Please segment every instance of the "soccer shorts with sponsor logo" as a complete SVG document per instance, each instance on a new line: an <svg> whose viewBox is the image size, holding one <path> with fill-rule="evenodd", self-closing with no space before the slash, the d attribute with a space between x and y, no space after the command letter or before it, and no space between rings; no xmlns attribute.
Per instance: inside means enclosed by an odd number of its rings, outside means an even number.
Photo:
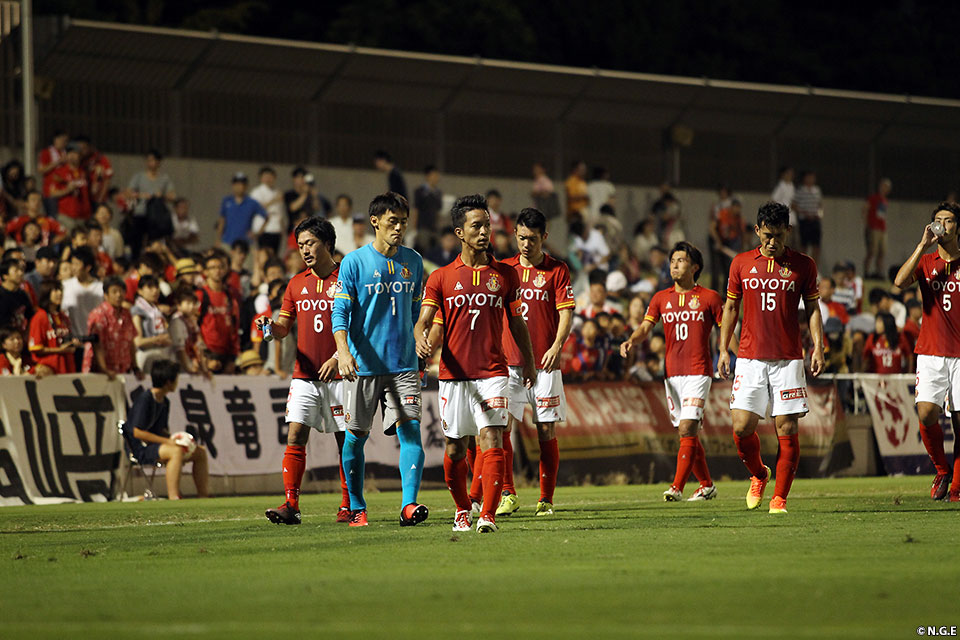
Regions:
<svg viewBox="0 0 960 640"><path fill-rule="evenodd" d="M709 376L699 375L681 375L666 378L664 382L668 407L673 426L678 427L681 420L693 420L698 421L702 419L712 380Z"/></svg>
<svg viewBox="0 0 960 640"><path fill-rule="evenodd" d="M439 380L439 406L442 429L446 437L453 439L479 435L481 429L489 427L503 427L507 425L509 403L508 396L509 376L482 379L455 381Z"/></svg>
<svg viewBox="0 0 960 640"><path fill-rule="evenodd" d="M522 421L525 406L529 404L534 410L535 421L542 424L566 421L566 404L561 373L558 369L550 372L539 369L533 388L528 389L523 385L522 368L518 367L509 367L508 395L509 399L509 412L517 421Z"/></svg>
<svg viewBox="0 0 960 640"><path fill-rule="evenodd" d="M345 427L343 405L341 399L341 381L337 380L328 382L295 378L291 380L286 409L286 422L300 423L324 433L344 431Z"/></svg>
<svg viewBox="0 0 960 640"><path fill-rule="evenodd" d="M419 421L421 417L421 384L418 370L398 373L370 376L357 376L354 381L343 380L344 419L347 429L370 432L377 409L382 411L383 430L387 431L398 422Z"/></svg>
<svg viewBox="0 0 960 640"><path fill-rule="evenodd" d="M748 411L765 418L769 407L771 416L798 414L805 414L809 411L803 360L758 360L743 358L737 358L729 408Z"/></svg>
<svg viewBox="0 0 960 640"><path fill-rule="evenodd" d="M917 355L916 402L927 402L935 404L943 408L946 402L946 408L952 412L960 405L960 358L928 355Z"/></svg>

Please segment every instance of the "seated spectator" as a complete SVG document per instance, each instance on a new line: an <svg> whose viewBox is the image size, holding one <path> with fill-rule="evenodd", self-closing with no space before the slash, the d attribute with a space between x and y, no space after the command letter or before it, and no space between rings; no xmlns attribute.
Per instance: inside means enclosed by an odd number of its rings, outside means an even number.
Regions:
<svg viewBox="0 0 960 640"><path fill-rule="evenodd" d="M238 366L242 375L253 376L270 375L263 367L264 362L259 353L254 348L243 352L240 356Z"/></svg>
<svg viewBox="0 0 960 640"><path fill-rule="evenodd" d="M38 367L47 367L48 373L59 374L76 373L76 364L75 353L82 345L78 338L72 335L69 318L61 309L63 294L62 284L56 281L46 281L41 285L38 307L30 322L29 337L29 350Z"/></svg>
<svg viewBox="0 0 960 640"><path fill-rule="evenodd" d="M573 381L588 381L604 378L605 353L600 342L600 327L594 319L588 319L583 324L578 334L573 332L564 347L567 352L567 356L563 358L564 364L562 370L564 378Z"/></svg>
<svg viewBox="0 0 960 640"><path fill-rule="evenodd" d="M631 333L637 329L643 321L647 305L647 302L641 294L636 294L632 296L627 304L627 313L625 319L627 330Z"/></svg>
<svg viewBox="0 0 960 640"><path fill-rule="evenodd" d="M445 266L451 263L459 255L460 249L460 242L454 232L453 228L448 226L443 229L440 235L439 245L431 250L424 256L426 260L434 263L439 267Z"/></svg>
<svg viewBox="0 0 960 640"><path fill-rule="evenodd" d="M833 297L835 301L845 306L849 314L853 315L860 312L862 295L862 279L857 277L852 263L836 263L831 271L835 284L835 291Z"/></svg>
<svg viewBox="0 0 960 640"><path fill-rule="evenodd" d="M103 285L105 300L90 313L87 321L86 334L92 338L92 345L88 345L84 357L83 371L105 373L111 381L118 375L132 371L139 380L143 376L136 362L136 347L134 343L136 332L130 312L122 306L126 289L123 280L114 276L105 280Z"/></svg>
<svg viewBox="0 0 960 640"><path fill-rule="evenodd" d="M843 325L839 317L824 317L824 338L825 346L824 351L825 363L824 373L849 373L849 360L853 352L853 343L850 337L844 330Z"/></svg>
<svg viewBox="0 0 960 640"><path fill-rule="evenodd" d="M24 342L22 334L14 327L2 327L0 331L0 375L30 375L36 373L33 363L29 355L23 353Z"/></svg>
<svg viewBox="0 0 960 640"><path fill-rule="evenodd" d="M33 290L39 292L42 282L46 280L57 280L57 274L59 265L58 252L52 247L41 247L37 252L33 270L24 275L24 281L29 283Z"/></svg>
<svg viewBox="0 0 960 640"><path fill-rule="evenodd" d="M21 287L24 276L23 264L20 259L8 257L0 263L0 327L12 327L21 332L21 337L27 334L29 323L34 311L34 307L29 295Z"/></svg>
<svg viewBox="0 0 960 640"><path fill-rule="evenodd" d="M920 300L913 298L905 302L905 306L907 310L907 318L903 328L903 332L907 339L910 346L910 352L913 353L919 338L920 328L920 324L922 317L922 304Z"/></svg>
<svg viewBox="0 0 960 640"><path fill-rule="evenodd" d="M76 144L70 143L66 149L66 162L52 171L50 196L57 199L57 211L60 223L69 229L88 220L91 215L91 202L87 177L80 165L80 152Z"/></svg>
<svg viewBox="0 0 960 640"><path fill-rule="evenodd" d="M208 497L208 485L209 479L207 449L199 443L192 454L187 454L183 448L169 438L169 417L170 403L167 396L175 391L178 383L179 367L175 362L165 360L155 363L152 375L152 388L142 391L134 401L124 427L124 435L132 454L141 465L150 465L159 462L164 465L168 499L176 500L181 498L179 489L181 470L184 462L193 461L193 477L199 498Z"/></svg>
<svg viewBox="0 0 960 640"><path fill-rule="evenodd" d="M599 313L604 312L609 314L622 312L619 306L609 301L607 295L608 291L606 286L608 274L604 271L599 269L591 272L589 278L589 287L586 299L577 300L578 315L585 319L592 319Z"/></svg>
<svg viewBox="0 0 960 640"><path fill-rule="evenodd" d="M233 242L230 249L229 256L229 266L226 283L231 292L240 299L244 298L250 294L251 284L251 275L250 271L246 269L245 265L250 252L250 247L247 241L241 239Z"/></svg>
<svg viewBox="0 0 960 640"><path fill-rule="evenodd" d="M845 327L849 321L849 315L845 306L833 299L836 289L836 285L833 277L823 277L819 283L819 289L821 314L825 323L828 318L836 317L840 321L842 326Z"/></svg>
<svg viewBox="0 0 960 640"><path fill-rule="evenodd" d="M869 301L871 313L876 314L882 312L889 313L894 316L898 330L902 328L906 321L907 314L905 305L893 297L890 292L879 287L876 287L870 290Z"/></svg>
<svg viewBox="0 0 960 640"><path fill-rule="evenodd" d="M212 372L229 374L234 372L236 359L239 353L239 303L228 291L224 283L226 268L223 259L214 253L205 257L204 268L205 284L197 291L200 302L199 322L204 345L207 351L205 355L207 368Z"/></svg>
<svg viewBox="0 0 960 640"><path fill-rule="evenodd" d="M596 268L607 269L610 252L601 232L579 220L570 223L569 231L570 243L570 251L577 259L583 270L590 271Z"/></svg>
<svg viewBox="0 0 960 640"><path fill-rule="evenodd" d="M113 213L110 207L104 204L100 204L96 209L94 215L94 219L100 226L102 233L102 239L101 244L103 249L110 258L114 260L124 255L126 250L121 233L112 226Z"/></svg>
<svg viewBox="0 0 960 640"><path fill-rule="evenodd" d="M98 277L102 279L109 276L116 275L116 270L113 261L102 246L103 235L101 226L94 219L85 224L86 230L87 246L94 252L98 267Z"/></svg>
<svg viewBox="0 0 960 640"><path fill-rule="evenodd" d="M174 214L172 217L173 231L172 240L175 246L182 251L195 244L199 241L199 225L195 217L190 214L190 201L186 198L180 197L175 200L174 205Z"/></svg>
<svg viewBox="0 0 960 640"><path fill-rule="evenodd" d="M651 293L673 286L673 282L669 272L669 258L667 249L659 245L651 249L649 254L650 264L650 269L646 278L652 287ZM647 289L641 289L635 285L634 290L644 291Z"/></svg>
<svg viewBox="0 0 960 640"><path fill-rule="evenodd" d="M33 220L29 220L22 228L22 239L18 246L23 253L25 261L29 264L35 262L37 251L43 247L42 236L42 230L39 224Z"/></svg>
<svg viewBox="0 0 960 640"><path fill-rule="evenodd" d="M174 292L171 302L174 306L175 311L170 320L168 330L171 342L170 347L174 352L182 370L192 374L199 373L209 377L210 373L207 369L205 360L202 356L204 349L198 323L199 300L192 287L184 287Z"/></svg>
<svg viewBox="0 0 960 640"><path fill-rule="evenodd" d="M511 237L502 229L494 232L492 245L494 252L494 258L500 262L516 255L511 243Z"/></svg>
<svg viewBox="0 0 960 640"><path fill-rule="evenodd" d="M172 343L168 330L168 324L158 305L160 294L159 281L155 276L145 275L140 278L138 289L138 296L130 310L136 334L134 341L136 348L136 365L148 376L155 361L173 358L175 354L171 348Z"/></svg>
<svg viewBox="0 0 960 640"><path fill-rule="evenodd" d="M44 209L41 194L35 190L28 193L22 214L8 222L5 227L6 233L14 238L18 243L22 241L22 229L28 222L33 221L40 226L42 233L42 245L60 244L66 237L66 230L56 219L47 216Z"/></svg>
<svg viewBox="0 0 960 640"><path fill-rule="evenodd" d="M876 316L874 331L867 337L863 351L863 355L866 371L870 373L887 374L896 374L903 373L911 368L911 350L907 338L897 330L896 323L893 315L887 312L881 311Z"/></svg>
<svg viewBox="0 0 960 640"><path fill-rule="evenodd" d="M608 247L613 255L617 255L625 245L623 225L617 217L613 206L609 204L605 204L600 208L599 215L597 219L596 228L601 232Z"/></svg>

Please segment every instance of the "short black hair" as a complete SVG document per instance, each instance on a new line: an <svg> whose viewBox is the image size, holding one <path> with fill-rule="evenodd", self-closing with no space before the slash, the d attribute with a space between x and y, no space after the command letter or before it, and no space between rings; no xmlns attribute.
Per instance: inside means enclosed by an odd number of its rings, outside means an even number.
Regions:
<svg viewBox="0 0 960 640"><path fill-rule="evenodd" d="M102 227L97 221L93 220L89 220L84 223L85 231L98 230L102 232Z"/></svg>
<svg viewBox="0 0 960 640"><path fill-rule="evenodd" d="M266 173L269 173L275 176L276 174L275 170L270 166L264 166L259 169L258 175L261 176Z"/></svg>
<svg viewBox="0 0 960 640"><path fill-rule="evenodd" d="M868 300L871 305L878 304L883 300L892 297L889 292L879 287L875 287L869 292Z"/></svg>
<svg viewBox="0 0 960 640"><path fill-rule="evenodd" d="M111 287L118 287L122 289L125 294L126 290L126 285L124 281L121 277L117 276L111 276L106 278L105 278L102 285L102 289L105 295L106 295Z"/></svg>
<svg viewBox="0 0 960 640"><path fill-rule="evenodd" d="M912 298L905 303L905 306L908 312L914 308L922 308L922 302L916 298Z"/></svg>
<svg viewBox="0 0 960 640"><path fill-rule="evenodd" d="M539 231L542 236L546 231L546 216L536 208L528 207L521 210L516 222L517 227L523 226L529 229Z"/></svg>
<svg viewBox="0 0 960 640"><path fill-rule="evenodd" d="M440 234L441 236L448 235L455 235L455 232L453 227L451 226L447 226L442 229Z"/></svg>
<svg viewBox="0 0 960 640"><path fill-rule="evenodd" d="M436 166L432 164L427 164L424 169L424 173L425 175L437 170Z"/></svg>
<svg viewBox="0 0 960 640"><path fill-rule="evenodd" d="M163 270L163 260L157 253L150 251L144 251L138 258L135 265L138 269L141 266L145 266L155 273L158 273Z"/></svg>
<svg viewBox="0 0 960 640"><path fill-rule="evenodd" d="M231 249L241 249L245 253L249 253L250 249L249 243L245 240L241 238L237 238L231 245Z"/></svg>
<svg viewBox="0 0 960 640"><path fill-rule="evenodd" d="M301 166L296 166L292 171L290 176L295 177L306 175L307 172L305 168Z"/></svg>
<svg viewBox="0 0 960 640"><path fill-rule="evenodd" d="M835 279L831 276L824 276L820 278L821 282L825 282L829 283L832 288L836 288L836 283Z"/></svg>
<svg viewBox="0 0 960 640"><path fill-rule="evenodd" d="M22 247L17 246L6 249L2 255L2 261L10 258L16 254L19 254L22 259L24 253Z"/></svg>
<svg viewBox="0 0 960 640"><path fill-rule="evenodd" d="M374 152L374 158L378 160L383 160L387 162L392 162L392 156L386 151L381 149Z"/></svg>
<svg viewBox="0 0 960 640"><path fill-rule="evenodd" d="M180 372L180 366L177 362L167 359L162 359L154 362L151 369L152 388L161 388L176 380Z"/></svg>
<svg viewBox="0 0 960 640"><path fill-rule="evenodd" d="M778 202L768 201L758 209L757 220L757 227L761 228L765 226L770 229L785 228L790 226L789 209L786 205Z"/></svg>
<svg viewBox="0 0 960 640"><path fill-rule="evenodd" d="M451 216L453 227L463 229L467 214L473 210L480 210L489 212L486 198L478 193L473 195L463 196L457 199L451 209Z"/></svg>
<svg viewBox="0 0 960 640"><path fill-rule="evenodd" d="M342 199L345 199L351 206L352 208L353 202L352 197L346 194L340 194L336 197L336 201L338 201Z"/></svg>
<svg viewBox="0 0 960 640"><path fill-rule="evenodd" d="M71 259L77 259L81 261L85 267L89 267L92 275L94 275L96 271L96 258L91 248L86 246L81 246L72 250L71 255Z"/></svg>
<svg viewBox="0 0 960 640"><path fill-rule="evenodd" d="M931 221L935 219L937 213L941 211L948 211L953 213L956 221L960 223L960 204L943 201L936 206L931 215Z"/></svg>
<svg viewBox="0 0 960 640"><path fill-rule="evenodd" d="M47 310L49 305L52 292L56 290L62 290L62 284L59 280L51 279L42 281L38 295L38 303L37 308Z"/></svg>
<svg viewBox="0 0 960 640"><path fill-rule="evenodd" d="M606 283L608 275L607 271L600 269L595 269L591 271L588 277L588 282L591 286L595 284L603 284L606 288Z"/></svg>
<svg viewBox="0 0 960 640"><path fill-rule="evenodd" d="M502 196L500 192L496 189L489 189L486 194L486 198L496 197L502 199Z"/></svg>
<svg viewBox="0 0 960 640"><path fill-rule="evenodd" d="M704 263L701 251L694 245L686 241L680 241L674 245L669 254L668 258L672 260L674 254L681 251L685 252L692 263L698 267L697 271L694 275L694 281L696 282L703 271Z"/></svg>
<svg viewBox="0 0 960 640"><path fill-rule="evenodd" d="M377 196L372 200L368 208L368 216L380 218L390 210L399 215L409 214L409 205L407 199L403 196L394 192L388 192Z"/></svg>
<svg viewBox="0 0 960 640"><path fill-rule="evenodd" d="M285 270L284 262L278 257L274 255L268 258L264 263L262 268L265 273L269 268L274 267L278 267Z"/></svg>
<svg viewBox="0 0 960 640"><path fill-rule="evenodd" d="M156 276L152 275L144 275L139 278L138 283L138 289L149 287L159 287L159 280Z"/></svg>
<svg viewBox="0 0 960 640"><path fill-rule="evenodd" d="M310 216L300 222L295 229L294 236L295 240L298 239L300 234L304 232L309 232L324 244L328 251L332 254L336 243L336 231L332 224L327 220L318 216Z"/></svg>
<svg viewBox="0 0 960 640"><path fill-rule="evenodd" d="M36 260L44 259L51 260L59 262L60 256L56 249L51 246L45 246L38 249L36 256Z"/></svg>
<svg viewBox="0 0 960 640"><path fill-rule="evenodd" d="M158 161L163 161L163 155L158 149L154 148L149 148L145 155L148 157L152 156Z"/></svg>
<svg viewBox="0 0 960 640"><path fill-rule="evenodd" d="M16 328L11 326L7 326L5 327L0 327L0 345L7 340L10 336L18 336L23 337L23 333Z"/></svg>
<svg viewBox="0 0 960 640"><path fill-rule="evenodd" d="M14 266L19 267L22 265L19 259L9 258L3 260L0 263L0 278L4 278L8 275L10 271Z"/></svg>

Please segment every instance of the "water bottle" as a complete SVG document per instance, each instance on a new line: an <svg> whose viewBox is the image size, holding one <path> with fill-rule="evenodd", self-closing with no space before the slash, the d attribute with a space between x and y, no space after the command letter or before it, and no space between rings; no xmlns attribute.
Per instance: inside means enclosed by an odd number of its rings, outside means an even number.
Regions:
<svg viewBox="0 0 960 640"><path fill-rule="evenodd" d="M945 233L945 229L942 223L938 221L931 222L930 228L933 234L938 237L942 237Z"/></svg>
<svg viewBox="0 0 960 640"><path fill-rule="evenodd" d="M268 319L262 324L261 329L262 333L264 342L271 342L274 338L272 331L272 320Z"/></svg>

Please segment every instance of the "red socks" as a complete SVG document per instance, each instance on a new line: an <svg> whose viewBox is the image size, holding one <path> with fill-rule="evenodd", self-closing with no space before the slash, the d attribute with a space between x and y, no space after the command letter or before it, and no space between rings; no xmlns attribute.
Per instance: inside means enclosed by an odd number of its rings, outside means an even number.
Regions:
<svg viewBox="0 0 960 640"><path fill-rule="evenodd" d="M444 452L444 475L447 486L452 496L458 510L463 510L470 511L471 507L470 499L467 494L466 483L468 468L466 459L453 460Z"/></svg>
<svg viewBox="0 0 960 640"><path fill-rule="evenodd" d="M475 465L475 461L478 454L478 447L475 445L471 446L468 446L467 451L466 458L469 470L472 473L474 473Z"/></svg>
<svg viewBox="0 0 960 640"><path fill-rule="evenodd" d="M765 477L767 473L760 456L760 439L756 432L748 436L741 437L734 434L734 439L738 452L740 458L748 470L754 477L761 478Z"/></svg>
<svg viewBox="0 0 960 640"><path fill-rule="evenodd" d="M555 489L557 481L559 462L559 457L558 442L556 438L550 440L539 442L540 450L540 463L539 461L541 495L540 500L552 504Z"/></svg>
<svg viewBox="0 0 960 640"><path fill-rule="evenodd" d="M919 426L921 437L927 452L930 458L936 467L937 473L944 474L950 473L944 450L944 439L942 429L938 422L929 427L920 422Z"/></svg>
<svg viewBox="0 0 960 640"><path fill-rule="evenodd" d="M693 473L698 480L701 486L712 486L713 484L706 460L704 447L699 437L695 437L695 443L696 451L693 463Z"/></svg>
<svg viewBox="0 0 960 640"><path fill-rule="evenodd" d="M470 500L474 502L481 502L483 497L482 486L482 480L484 460L485 451L477 447L473 467L472 481L470 486L469 495ZM496 502L499 504L499 495Z"/></svg>
<svg viewBox="0 0 960 640"><path fill-rule="evenodd" d="M511 493L516 494L513 475L513 449L511 439L511 432L504 430L503 437L504 467L503 490Z"/></svg>
<svg viewBox="0 0 960 640"><path fill-rule="evenodd" d="M697 439L696 436L680 437L680 444L677 456L677 467L674 480L672 486L682 492L682 491L689 476L697 453L696 443Z"/></svg>
<svg viewBox="0 0 960 640"><path fill-rule="evenodd" d="M285 451L283 460L282 471L286 500L293 508L299 509L298 503L302 478L305 470L306 462L306 454L304 446L294 445L287 445Z"/></svg>
<svg viewBox="0 0 960 640"><path fill-rule="evenodd" d="M495 521L495 512L499 504L502 490L504 470L504 452L502 448L489 448L483 451L483 469L482 478L483 500L483 511L481 515Z"/></svg>
<svg viewBox="0 0 960 640"><path fill-rule="evenodd" d="M342 498L340 508L343 509L350 509L350 498L342 463L342 455L339 464L339 471L341 484Z"/></svg>
<svg viewBox="0 0 960 640"><path fill-rule="evenodd" d="M789 492L796 473L800 454L799 440L797 434L785 436L778 436L780 452L776 468L776 475L774 495L786 499Z"/></svg>

